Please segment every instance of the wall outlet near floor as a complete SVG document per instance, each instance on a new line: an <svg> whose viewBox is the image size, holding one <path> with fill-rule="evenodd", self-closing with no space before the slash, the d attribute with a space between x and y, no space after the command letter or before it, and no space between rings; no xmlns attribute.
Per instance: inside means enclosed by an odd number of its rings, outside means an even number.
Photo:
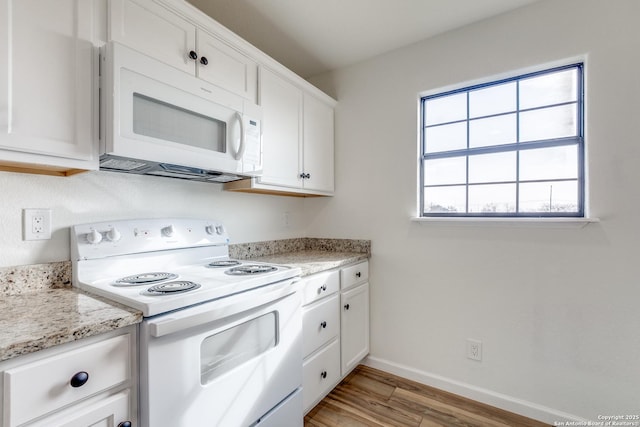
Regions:
<svg viewBox="0 0 640 427"><path fill-rule="evenodd" d="M46 240L51 239L51 228L52 218L51 209L41 208L43 209L23 209L23 219L22 223L23 227L23 240Z"/></svg>
<svg viewBox="0 0 640 427"><path fill-rule="evenodd" d="M466 344L466 350L467 358L478 361L482 361L482 342L478 340L471 339L467 339Z"/></svg>

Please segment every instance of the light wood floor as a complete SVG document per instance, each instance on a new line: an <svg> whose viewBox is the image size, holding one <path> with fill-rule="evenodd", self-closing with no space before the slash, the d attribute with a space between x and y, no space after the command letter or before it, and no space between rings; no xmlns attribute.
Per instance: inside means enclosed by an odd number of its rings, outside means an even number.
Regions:
<svg viewBox="0 0 640 427"><path fill-rule="evenodd" d="M427 427L471 426L476 427L530 427L547 426L540 422L439 390L374 369L360 365L348 376L305 417L305 427L356 427L360 426Z"/></svg>

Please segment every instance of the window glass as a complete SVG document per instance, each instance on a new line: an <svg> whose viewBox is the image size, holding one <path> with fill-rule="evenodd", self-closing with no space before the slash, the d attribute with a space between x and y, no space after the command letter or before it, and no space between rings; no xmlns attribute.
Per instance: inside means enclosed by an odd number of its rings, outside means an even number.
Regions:
<svg viewBox="0 0 640 427"><path fill-rule="evenodd" d="M466 120L467 114L467 99L466 92L452 95L440 97L429 100L425 103L425 108L424 112L426 125L431 125L457 121L462 120Z"/></svg>
<svg viewBox="0 0 640 427"><path fill-rule="evenodd" d="M425 161L425 174L424 176L425 184L432 185L441 185L460 184L466 182L466 157L454 157L448 158L429 160Z"/></svg>
<svg viewBox="0 0 640 427"><path fill-rule="evenodd" d="M425 200L426 200L424 208L426 212L435 213L464 213L466 209L466 186L445 186L443 187L430 187L425 190Z"/></svg>
<svg viewBox="0 0 640 427"><path fill-rule="evenodd" d="M425 131L426 133L425 140L427 141L426 152L437 152L461 149L467 148L467 122L461 122L457 123L427 127Z"/></svg>
<svg viewBox="0 0 640 427"><path fill-rule="evenodd" d="M517 172L516 165L516 151L503 152L469 156L469 183L483 183L505 181L515 181Z"/></svg>
<svg viewBox="0 0 640 427"><path fill-rule="evenodd" d="M516 114L497 116L494 117L470 120L469 143L469 147L482 147L494 145L517 143L517 127Z"/></svg>
<svg viewBox="0 0 640 427"><path fill-rule="evenodd" d="M523 79L519 82L519 91L520 109L527 109L569 102L573 102L577 100L577 79L578 73L576 68L567 70L545 74L534 77Z"/></svg>
<svg viewBox="0 0 640 427"><path fill-rule="evenodd" d="M515 111L517 107L517 86L516 82L508 82L510 83L501 84L481 89L475 90L469 92L469 117L473 118L511 112Z"/></svg>
<svg viewBox="0 0 640 427"><path fill-rule="evenodd" d="M528 111L520 114L520 142L548 139L561 138L575 136L577 131L576 104L560 106Z"/></svg>

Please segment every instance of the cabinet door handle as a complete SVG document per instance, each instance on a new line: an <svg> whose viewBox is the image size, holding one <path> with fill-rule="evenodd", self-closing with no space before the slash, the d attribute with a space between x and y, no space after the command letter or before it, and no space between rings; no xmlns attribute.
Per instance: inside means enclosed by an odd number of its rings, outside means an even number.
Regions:
<svg viewBox="0 0 640 427"><path fill-rule="evenodd" d="M327 377L327 373L326 371L322 371L321 374L321 378L324 379Z"/></svg>
<svg viewBox="0 0 640 427"><path fill-rule="evenodd" d="M322 292L327 290L327 288L326 284L318 288L318 294L320 294Z"/></svg>
<svg viewBox="0 0 640 427"><path fill-rule="evenodd" d="M310 174L308 173L302 173L298 176L300 176L300 178L304 179L308 179L310 178Z"/></svg>
<svg viewBox="0 0 640 427"><path fill-rule="evenodd" d="M197 53L195 51L191 50L189 53L189 57L193 60L196 60L198 57Z"/></svg>
<svg viewBox="0 0 640 427"><path fill-rule="evenodd" d="M200 58L200 63L205 66L208 65L208 61L206 57L205 58L204 56Z"/></svg>
<svg viewBox="0 0 640 427"><path fill-rule="evenodd" d="M132 423L129 421L124 421L120 423L119 422L118 427L132 427Z"/></svg>
<svg viewBox="0 0 640 427"><path fill-rule="evenodd" d="M323 329L326 328L327 324L327 322L326 321L322 321L321 324L320 324Z"/></svg>
<svg viewBox="0 0 640 427"><path fill-rule="evenodd" d="M349 304L345 304L344 307L345 310L349 310L350 306Z"/></svg>
<svg viewBox="0 0 640 427"><path fill-rule="evenodd" d="M77 373L71 378L69 383L71 387L77 388L82 386L87 382L89 378L89 374L85 371L81 371Z"/></svg>

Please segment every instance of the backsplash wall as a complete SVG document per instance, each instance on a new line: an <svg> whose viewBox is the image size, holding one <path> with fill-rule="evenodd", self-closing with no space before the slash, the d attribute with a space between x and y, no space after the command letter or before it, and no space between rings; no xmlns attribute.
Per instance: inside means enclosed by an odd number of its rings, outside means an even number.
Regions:
<svg viewBox="0 0 640 427"><path fill-rule="evenodd" d="M69 260L69 226L77 224L118 219L164 217L181 217L204 218L220 221L226 226L232 243L303 237L305 225L302 219L303 198L224 192L221 185L162 178L131 175L100 171L94 171L67 177L57 177L6 172L0 172L0 187L2 194L0 205L0 267L43 263ZM50 208L52 212L52 239L43 241L22 241L22 208ZM284 212L288 212L288 226L284 220Z"/></svg>

